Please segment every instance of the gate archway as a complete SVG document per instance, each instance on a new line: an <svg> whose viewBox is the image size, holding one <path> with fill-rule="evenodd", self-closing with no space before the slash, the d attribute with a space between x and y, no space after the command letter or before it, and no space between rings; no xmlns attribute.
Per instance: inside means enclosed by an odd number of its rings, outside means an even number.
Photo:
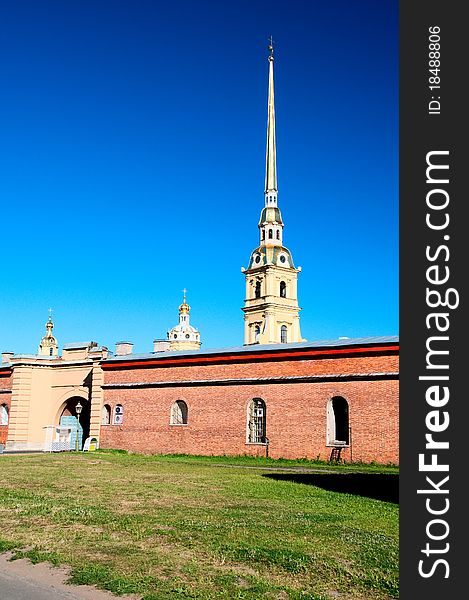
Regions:
<svg viewBox="0 0 469 600"><path fill-rule="evenodd" d="M71 449L77 449L77 433L78 435L78 449L81 450L85 441L89 437L90 427L91 404L89 400L79 396L72 396L64 402L58 412L58 425L71 428ZM82 407L78 422L76 407L79 402Z"/></svg>

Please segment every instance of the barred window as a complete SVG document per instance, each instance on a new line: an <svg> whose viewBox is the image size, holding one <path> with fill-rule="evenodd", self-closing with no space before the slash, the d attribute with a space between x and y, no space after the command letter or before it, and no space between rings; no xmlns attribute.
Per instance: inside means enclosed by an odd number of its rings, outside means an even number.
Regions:
<svg viewBox="0 0 469 600"><path fill-rule="evenodd" d="M248 443L265 443L266 439L266 406L264 401L260 398L254 398L249 405L248 424Z"/></svg>
<svg viewBox="0 0 469 600"><path fill-rule="evenodd" d="M188 408L186 402L181 400L177 400L179 401L174 402L171 409L171 413L170 424L175 425L183 425L188 423Z"/></svg>

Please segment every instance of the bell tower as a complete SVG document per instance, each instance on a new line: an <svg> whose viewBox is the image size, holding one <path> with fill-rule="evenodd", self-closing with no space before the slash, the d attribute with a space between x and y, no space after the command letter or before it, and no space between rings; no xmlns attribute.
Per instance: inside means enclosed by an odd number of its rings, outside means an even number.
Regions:
<svg viewBox="0 0 469 600"><path fill-rule="evenodd" d="M49 309L49 318L45 326L46 328L46 334L42 338L38 348L38 355L45 356L58 357L58 344L56 338L52 334L52 330L54 326L52 319L52 309Z"/></svg>
<svg viewBox="0 0 469 600"><path fill-rule="evenodd" d="M265 202L258 225L260 238L258 247L252 252L247 269L242 268L246 279L246 295L243 310L245 314L244 344L265 344L297 342L304 341L300 334L299 309L297 295L297 276L302 268L295 268L290 251L283 244L283 223L280 211L277 205L278 192L277 181L274 91L274 62L272 38L270 38L268 63L269 67L267 137L266 149Z"/></svg>

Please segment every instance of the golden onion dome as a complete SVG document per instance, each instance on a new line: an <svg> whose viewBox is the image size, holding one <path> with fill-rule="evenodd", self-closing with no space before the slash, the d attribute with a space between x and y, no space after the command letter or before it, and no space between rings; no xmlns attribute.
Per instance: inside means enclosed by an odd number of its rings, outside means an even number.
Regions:
<svg viewBox="0 0 469 600"><path fill-rule="evenodd" d="M190 306L184 301L179 307L179 314L188 314L190 311Z"/></svg>

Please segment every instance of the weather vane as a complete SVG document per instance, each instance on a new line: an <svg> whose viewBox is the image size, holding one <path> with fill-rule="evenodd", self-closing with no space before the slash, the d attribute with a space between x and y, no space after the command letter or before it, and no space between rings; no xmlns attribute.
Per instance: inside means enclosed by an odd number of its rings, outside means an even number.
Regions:
<svg viewBox="0 0 469 600"><path fill-rule="evenodd" d="M273 39L271 35L269 39L269 44L268 48L270 52L270 55L273 56Z"/></svg>

